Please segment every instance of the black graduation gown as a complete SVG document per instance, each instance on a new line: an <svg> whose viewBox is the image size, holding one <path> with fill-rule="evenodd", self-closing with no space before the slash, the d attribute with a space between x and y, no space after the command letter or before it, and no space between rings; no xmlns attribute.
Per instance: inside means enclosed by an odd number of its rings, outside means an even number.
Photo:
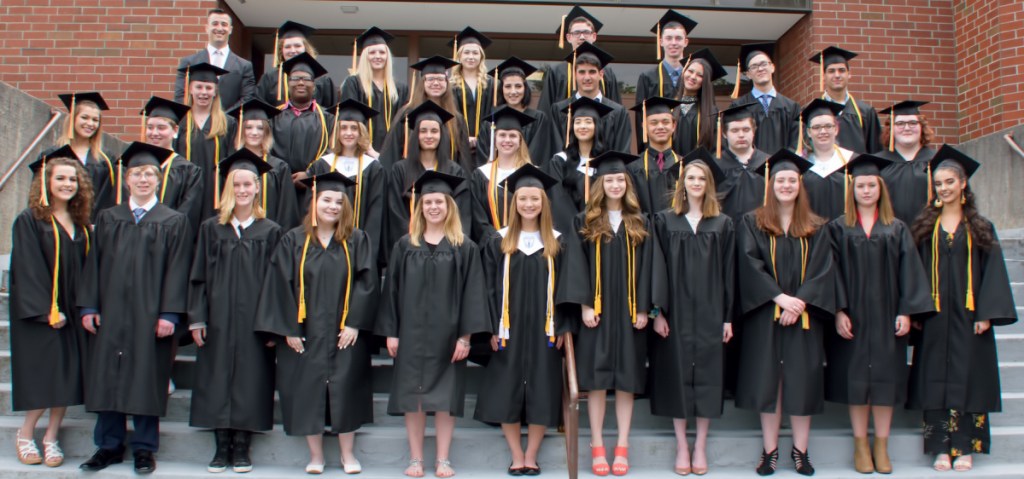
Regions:
<svg viewBox="0 0 1024 479"><path fill-rule="evenodd" d="M54 329L48 324L52 298L54 253L54 229L50 220L35 220L30 209L24 209L15 219L12 229L12 247L10 259L10 349L12 410L21 411L83 404L82 367L86 349L85 337L76 305L76 295L83 281L82 270L88 249L89 236L85 230L76 226L73 240L62 226L57 227L60 241L58 291L58 310L66 316L66 325L59 329Z"/></svg>
<svg viewBox="0 0 1024 479"><path fill-rule="evenodd" d="M538 167L542 167L550 157L559 151L564 143L554 131L556 127L549 116L545 112L527 107L522 113L534 118L533 122L523 127L522 135L527 144L531 163ZM488 116L482 122L481 133L478 139L475 155L476 164L481 165L489 161L491 138L491 123Z"/></svg>
<svg viewBox="0 0 1024 479"><path fill-rule="evenodd" d="M686 114L681 114L681 108L676 109L677 126L673 138L673 149L681 155L685 156L700 146L697 142L698 132L698 120L699 104L695 103ZM704 146L710 150L715 149L716 122L718 111L717 106L713 105L711 110L712 134L710 137L710 144ZM706 120L702 119L699 121L703 122Z"/></svg>
<svg viewBox="0 0 1024 479"><path fill-rule="evenodd" d="M207 139L211 126L211 119L208 119L201 129L194 124L191 133L191 138L187 138L187 126L188 118L182 120L179 126L179 133L174 142L174 150L180 157L189 161L201 169L203 179L202 184L200 221L215 215L214 200L216 195L215 182L220 180L217 174L217 165L235 151L234 143L237 135L237 121L231 117L227 117L227 130L224 135L213 139ZM188 146L191 142L191 156L188 156ZM199 225L195 223L193 231L197 231Z"/></svg>
<svg viewBox="0 0 1024 479"><path fill-rule="evenodd" d="M510 324L509 338L504 348L492 353L481 386L474 418L489 423L521 423L558 427L561 412L563 351L555 348L545 334L548 278L548 265L542 248L531 254L519 250L510 256L508 300ZM579 246L572 234L560 234L558 238L560 249L554 261L555 270L553 327L556 337L570 329L569 322L580 314L579 306L588 298L579 280L585 272ZM501 246L507 228L488 237L482 249L493 331L499 331L502 313L504 258Z"/></svg>
<svg viewBox="0 0 1024 479"><path fill-rule="evenodd" d="M758 228L752 212L742 218L737 229L737 251L740 320L744 326L740 329L742 346L735 406L764 413L774 412L780 380L782 384L782 414L802 416L821 413L824 408L824 336L827 328L834 329L835 283L828 232L822 229L808 238L807 259L805 280L801 282L801 248L798 238L786 236L776 237L776 262L780 279L776 281L771 260L769 236ZM802 329L801 320L793 325L784 327L774 318L775 305L773 298L782 293L797 297L806 303L810 319L810 329Z"/></svg>
<svg viewBox="0 0 1024 479"><path fill-rule="evenodd" d="M281 91L281 97L278 99L278 69L274 68L264 73L259 80L256 87L257 88L256 97L268 104L276 106L281 105L285 103L285 92ZM330 75L325 75L318 78L314 81L314 98L318 104L328 107L335 105L339 102L338 95L338 89ZM284 77L287 85L287 73ZM286 84L283 88L287 88Z"/></svg>
<svg viewBox="0 0 1024 479"><path fill-rule="evenodd" d="M881 173L889 192L895 216L908 225L912 224L922 209L926 206L929 194L928 187L928 165L935 153L934 149L922 147L911 161L905 159L897 152L890 152L886 148L875 155L894 161L883 169Z"/></svg>
<svg viewBox="0 0 1024 479"><path fill-rule="evenodd" d="M969 254L964 224L960 224L955 232L951 247L947 242L947 232L940 228L938 267L940 303L939 313L922 322L919 342L914 347L908 398L908 408L926 410L949 409L977 413L1001 411L999 371L993 328L980 335L973 333L974 322L989 320L993 326L1010 325L1018 320L1002 252L993 226L994 243L986 250L975 243ZM975 312L966 310L967 269L968 253L972 260ZM931 236L917 246L926 269L933 265Z"/></svg>
<svg viewBox="0 0 1024 479"><path fill-rule="evenodd" d="M465 122L460 113L456 113L452 119L446 122L442 130L442 137L437 151L444 151L447 156L451 158L460 166L467 171L478 166L471 150L466 132ZM402 159L406 135L409 131L405 124L406 111L411 109L403 108L395 117L392 122L392 127L385 138L384 143L379 150L380 154L378 159L387 171ZM455 145L455 156L451 155L452 149L452 132L456 132ZM412 142L417 141L414 135L408 140ZM456 126L463 125L462 129Z"/></svg>
<svg viewBox="0 0 1024 479"><path fill-rule="evenodd" d="M764 200L765 178L757 173L759 169L763 171L765 161L769 158L768 154L760 150L756 149L746 165L742 164L730 150L724 148L722 157L718 159L718 164L725 174L725 178L721 184L716 184L716 191L718 195L722 212L730 217L736 222L745 214L761 206Z"/></svg>
<svg viewBox="0 0 1024 479"><path fill-rule="evenodd" d="M271 155L282 159L288 164L292 173L306 170L312 163L329 150L329 144L334 122L334 115L329 111L325 109L330 107L317 104L296 116L294 110L290 108L286 108L271 121L274 139L274 143ZM326 124L326 140L322 140L322 133ZM323 115L321 125L321 111Z"/></svg>
<svg viewBox="0 0 1024 479"><path fill-rule="evenodd" d="M747 108L755 119L756 127L754 145L759 151L774 153L784 148L795 150L798 143L799 133L799 119L802 107L790 98L777 94L770 102L767 114L765 112L762 103L752 95L752 91L730 102L729 108L750 103L755 103Z"/></svg>
<svg viewBox="0 0 1024 479"><path fill-rule="evenodd" d="M355 228L347 241L350 257L347 263L344 247L333 238L325 249L314 235L310 240L305 262L306 317L302 325L297 321L300 267L306 236L305 228L300 226L284 234L274 252L260 295L255 330L275 335L277 362L276 378L284 429L288 436L322 435L326 424L333 433L347 433L373 421L373 406L370 356L377 298L378 277L369 236ZM346 286L351 281L346 328L359 329L360 336L354 345L342 350L337 347L346 296ZM304 337L304 353L299 354L287 345L285 337Z"/></svg>
<svg viewBox="0 0 1024 479"><path fill-rule="evenodd" d="M94 221L97 213L116 204L116 159L118 155L101 151L98 155L90 149L85 159L79 158L91 181L93 192L93 202L90 220ZM37 161L51 154L60 147L55 146L47 149L38 156ZM127 199L127 189L122 198Z"/></svg>
<svg viewBox="0 0 1024 479"><path fill-rule="evenodd" d="M804 189L807 193L811 208L814 213L828 221L837 218L845 213L846 197L846 188L852 188L852 184L848 186L845 183L847 179L847 169L844 165L823 177L816 172L813 168L802 175ZM835 154L850 155L844 158L847 163L858 155L847 152Z"/></svg>
<svg viewBox="0 0 1024 479"><path fill-rule="evenodd" d="M882 147L880 138L881 132L881 126L875 109L867 103L857 99L856 103L861 115L859 119L852 102L848 101L838 117L839 130L836 141L841 146L856 153L869 153L879 151Z"/></svg>
<svg viewBox="0 0 1024 479"><path fill-rule="evenodd" d="M354 99L370 106L380 112L378 116L368 120L370 126L368 128L371 135L371 140L374 150L381 152L385 138L389 130L386 116L393 118L408 101L408 89L407 85L395 82L398 93L398 100L385 102L383 91L374 86L372 96L368 97L364 91L357 75L353 75L346 78L342 83L340 91L340 100ZM384 105L388 105L390 111L386 112ZM392 120L391 125L395 125Z"/></svg>
<svg viewBox="0 0 1024 479"><path fill-rule="evenodd" d="M335 156L332 152L311 165L307 172L311 176L328 173L336 168L342 173L356 181L361 195L357 212L355 198L356 188L347 188L347 194L358 219L357 227L365 232L371 240L373 258L382 261L384 253L381 248L384 238L384 218L386 194L386 173L379 161L367 155L363 156L363 171L358 171L358 164L355 159L339 160L335 163ZM303 209L307 210L310 202L308 190L303 205Z"/></svg>
<svg viewBox="0 0 1024 479"><path fill-rule="evenodd" d="M546 112L553 104L569 98L567 87L568 73L571 64L567 62L562 62L553 66L545 65L541 67L543 81L537 108ZM600 89L603 96L617 103L621 103L621 94L616 76L612 68L607 66L603 70L603 79ZM572 92L576 93L575 84Z"/></svg>
<svg viewBox="0 0 1024 479"><path fill-rule="evenodd" d="M470 185L472 189L473 206L471 239L482 244L497 230L508 226L507 218L511 211L514 192L506 187L504 179L516 170L502 171L498 169L498 179L493 196L498 224L495 225L490 205L489 190L492 163L482 165L471 172L470 177Z"/></svg>
<svg viewBox="0 0 1024 479"><path fill-rule="evenodd" d="M581 323L577 325L576 358L579 389L584 391L599 390L617 390L639 394L644 392L646 383L647 337L649 326L638 330L632 324L632 316L627 300L627 273L625 225L621 223L610 242L602 243L601 254L602 314L597 327L589 328ZM635 249L635 273L636 309L642 312L651 310L651 277L654 240L650 234ZM596 248L594 243L582 238L581 243L584 254L587 277L576 279L587 287L587 297L584 305L592 307L595 303ZM574 231L579 231L583 225L583 212L575 218ZM645 217L643 226L650 232L650 223Z"/></svg>
<svg viewBox="0 0 1024 479"><path fill-rule="evenodd" d="M716 418L722 415L724 361L723 324L732 322L736 274L736 245L732 220L726 215L702 218L694 232L684 215L676 215L671 209L654 214L653 303L659 306L669 323L670 333L666 338L651 332L648 390L652 414L677 418L705 417Z"/></svg>
<svg viewBox="0 0 1024 479"><path fill-rule="evenodd" d="M265 201L266 218L278 224L285 231L298 225L301 220L299 211L300 209L296 195L296 191L292 183L290 167L280 158L268 155L265 160L273 169L266 174L266 184L263 186L263 177L260 178L262 194L260 201Z"/></svg>
<svg viewBox="0 0 1024 479"><path fill-rule="evenodd" d="M198 349L195 382L192 391L189 424L194 427L256 431L270 430L273 426L274 386L274 350L265 346L266 340L254 331L257 304L253 297L261 288L275 247L282 233L281 228L271 220L257 220L244 229L240 239L231 223L220 225L217 218L209 218L201 225L191 269L189 291L189 325L206 324L206 344Z"/></svg>
<svg viewBox="0 0 1024 479"><path fill-rule="evenodd" d="M166 412L168 384L171 372L173 344L186 328L188 279L193 249L193 234L185 216L158 202L137 224L126 199L121 205L102 211L97 217L93 235L95 247L87 257L84 278L77 301L79 307L99 310L102 324L89 339L88 361L85 370L85 406L89 412L111 411L134 415L161 416ZM179 314L179 321L172 336L158 339L155 333L158 316L164 313Z"/></svg>
<svg viewBox="0 0 1024 479"><path fill-rule="evenodd" d="M417 159L402 159L390 169L385 184L387 191L385 229L386 240L382 247L389 251L409 229L411 189L413 185L425 169ZM453 194L464 233L469 238L473 225L474 200L470 178L460 166L451 161L443 160L437 164L436 171L466 179L455 190Z"/></svg>
<svg viewBox="0 0 1024 479"><path fill-rule="evenodd" d="M634 161L627 165L627 169L632 179L641 209L651 219L654 214L670 207L680 173L682 157L670 149L663 152L664 164L664 169L660 171L657 164L658 151L649 146L641 154L640 160Z"/></svg>
<svg viewBox="0 0 1024 479"><path fill-rule="evenodd" d="M547 191L551 205L554 228L560 231L576 231L574 225L575 218L583 209L585 205L585 178L582 161L577 156L570 160L566 152L559 152L552 157L550 161L546 162L541 169L546 173L560 182ZM590 167L592 176L594 168ZM594 181L591 175L591 184Z"/></svg>
<svg viewBox="0 0 1024 479"><path fill-rule="evenodd" d="M183 156L175 155L169 163L165 162L161 167L161 179L157 196L161 204L185 215L190 227L190 234L195 234L203 218L204 184L204 175L202 169L197 165L186 160ZM127 204L129 199L126 194L122 199L122 204Z"/></svg>
<svg viewBox="0 0 1024 479"><path fill-rule="evenodd" d="M484 119L490 116L493 103L494 83L489 77L487 87L481 90L478 83L476 92L471 88L466 88L465 95L465 102L463 102L463 88L457 82L450 82L449 87L455 100L457 111L462 114L464 122L462 124L467 130L467 136L474 137L489 135L489 130L483 130L482 125ZM480 110L479 117L477 113L477 106L478 102Z"/></svg>
<svg viewBox="0 0 1024 479"><path fill-rule="evenodd" d="M906 399L908 369L907 362L907 349L909 334L902 337L895 336L895 317L906 314L913 319L922 319L935 311L928 287L928 280L908 227L898 219L888 226L876 220L869 238L859 223L852 228L845 225L845 215L829 223L828 228L836 263L836 309L850 315L854 337L849 341L833 333L828 339L825 398L830 401L855 405L902 406Z"/></svg>
<svg viewBox="0 0 1024 479"><path fill-rule="evenodd" d="M671 98L675 96L676 87L672 82L668 67L663 60L657 66L643 72L639 76L636 84L635 105L641 105L645 99L649 99L656 96ZM643 142L643 134L644 128L642 115L635 115L634 123L635 141L639 148L642 148ZM659 80L659 68L661 71L661 77Z"/></svg>
<svg viewBox="0 0 1024 479"><path fill-rule="evenodd" d="M462 336L480 333L492 334L484 273L477 245L467 238L460 246L454 246L445 239L433 248L421 240L420 246L413 246L407 234L395 243L390 258L379 317L374 330L376 335L400 339L389 396L388 413L394 416L409 412L447 412L454 416L462 417L466 388L466 361L451 362L457 339Z"/></svg>
<svg viewBox="0 0 1024 479"><path fill-rule="evenodd" d="M611 112L598 119L599 137L606 150L612 150L626 152L632 152L632 134L629 113L623 106L607 97L603 97L601 103L612 108ZM567 120L566 113L562 111L576 99L575 95L570 99L562 100L556 103L548 110L548 115L552 118L554 132L557 136L558 145L566 145L566 126Z"/></svg>

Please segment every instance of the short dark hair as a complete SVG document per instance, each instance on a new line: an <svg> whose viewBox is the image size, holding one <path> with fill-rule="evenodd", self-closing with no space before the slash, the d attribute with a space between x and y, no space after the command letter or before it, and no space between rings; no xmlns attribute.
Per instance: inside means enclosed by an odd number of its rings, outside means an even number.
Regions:
<svg viewBox="0 0 1024 479"><path fill-rule="evenodd" d="M228 15L230 16L226 11L220 8L213 8L213 9L208 10L207 17L217 14Z"/></svg>
<svg viewBox="0 0 1024 479"><path fill-rule="evenodd" d="M600 60L597 56L590 53L583 53L578 56L575 61L575 65L589 65L596 66L598 70L602 70L603 68Z"/></svg>

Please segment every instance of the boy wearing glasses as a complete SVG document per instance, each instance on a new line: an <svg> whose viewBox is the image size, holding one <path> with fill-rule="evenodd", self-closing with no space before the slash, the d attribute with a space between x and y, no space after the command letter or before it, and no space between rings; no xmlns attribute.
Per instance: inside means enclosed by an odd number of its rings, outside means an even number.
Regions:
<svg viewBox="0 0 1024 479"><path fill-rule="evenodd" d="M574 50L584 43L596 43L599 30L604 26L597 18L578 6L574 6L564 18L555 34L564 35L564 39L560 38L559 43L568 42ZM569 61L556 66L542 66L543 84L537 109L541 111L548 111L552 105L562 100L570 98L573 92L569 77L573 62ZM621 95L615 74L609 67L603 70L603 78L600 84L600 90L603 96L617 103L621 103Z"/></svg>
<svg viewBox="0 0 1024 479"><path fill-rule="evenodd" d="M290 166L294 184L301 199L305 188L300 182L306 176L305 169L328 151L334 122L334 115L328 111L333 105L320 105L315 100L316 90L314 81L329 72L307 52L293 57L282 64L284 79L287 83L287 100L282 112L271 119L274 142L271 155L282 159Z"/></svg>
<svg viewBox="0 0 1024 479"><path fill-rule="evenodd" d="M775 67L771 58L774 48L773 43L742 44L739 56L739 60L745 74L751 81L753 86L750 92L736 99L730 104L730 108L742 105L748 105L747 109L755 121L756 129L754 145L757 149L770 155L783 148L796 149L798 141L800 105L787 97L778 93L773 82ZM737 73L737 85L739 80Z"/></svg>

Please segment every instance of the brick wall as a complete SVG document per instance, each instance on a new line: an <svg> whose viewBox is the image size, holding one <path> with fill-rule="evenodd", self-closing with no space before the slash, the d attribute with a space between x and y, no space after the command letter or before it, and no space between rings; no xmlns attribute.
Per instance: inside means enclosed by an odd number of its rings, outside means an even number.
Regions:
<svg viewBox="0 0 1024 479"><path fill-rule="evenodd" d="M207 41L203 27L207 10L218 6L218 0L1 0L0 8L0 80L61 108L56 94L71 91L100 91L113 109L104 116L104 131L129 140L136 140L139 127L138 111L152 94L172 98L177 60L202 48Z"/></svg>
<svg viewBox="0 0 1024 479"><path fill-rule="evenodd" d="M814 13L799 22L779 40L779 50L784 52L778 60L778 82L780 91L803 104L820 94L818 65L807 61L811 55L832 44L860 54L852 61L850 92L855 98L869 102L879 111L894 102L910 99L932 102L923 109L937 135L936 142L958 143L962 136L958 134L957 61L957 43L954 37L954 0L814 0ZM969 3L989 3L983 0Z"/></svg>

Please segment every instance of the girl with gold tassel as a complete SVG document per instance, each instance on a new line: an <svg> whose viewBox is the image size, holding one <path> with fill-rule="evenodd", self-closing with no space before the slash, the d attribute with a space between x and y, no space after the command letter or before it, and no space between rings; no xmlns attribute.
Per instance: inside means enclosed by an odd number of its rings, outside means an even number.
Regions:
<svg viewBox="0 0 1024 479"><path fill-rule="evenodd" d="M912 232L921 257L931 279L931 295L937 315L914 324L919 338L915 344L910 376L908 407L924 410L924 453L935 456L933 467L939 471L967 471L973 467L972 454L987 454L991 445L989 414L1001 411L1001 397L995 336L991 327L1016 323L1017 315L1002 252L994 225L979 213L975 195L967 182L981 164L949 145L942 145L930 162L934 201L926 206L913 225Z"/></svg>
<svg viewBox="0 0 1024 479"><path fill-rule="evenodd" d="M67 407L83 403L83 372L86 342L77 317L76 296L84 263L90 248L89 232L93 193L90 177L70 145L65 145L30 165L35 174L30 191L28 207L17 216L13 224L10 275L10 324L12 407L13 411L25 411L25 417L15 439L18 459L23 464L44 464L50 467L60 466L65 458L57 439ZM33 437L36 424L48 408L51 415L43 439L42 455Z"/></svg>
<svg viewBox="0 0 1024 479"><path fill-rule="evenodd" d="M802 110L799 122L802 136L798 141L797 155L802 155L814 164L803 178L803 186L806 190L812 211L828 222L843 215L847 202L847 194L849 190L847 163L855 157L855 153L839 146L836 139L840 131L839 113L843 110L841 105L821 99L814 99ZM809 149L804 147L803 134L810 138Z"/></svg>
<svg viewBox="0 0 1024 479"><path fill-rule="evenodd" d="M117 155L104 149L103 142L102 119L103 112L110 109L99 92L77 92L57 95L69 111L62 132L54 146L41 154L40 158L51 154L55 150L65 145L70 145L75 154L74 158L78 159L85 168L91 179L94 194L91 219L101 210L115 205L125 194L118 195L117 189L116 161Z"/></svg>
<svg viewBox="0 0 1024 479"><path fill-rule="evenodd" d="M642 212L626 165L639 157L622 152L610 151L591 161L596 179L590 190L586 210L575 218L574 227L580 234L590 288L582 312L583 327L579 328L576 355L579 389L588 392L588 409L591 431L592 471L598 475L624 475L629 471L628 454L630 426L633 410L634 395L644 393L646 384L646 354L648 313L651 308L651 277L653 242L648 239L649 229L647 217ZM607 390L614 390L618 436L610 468L603 440L603 428Z"/></svg>
<svg viewBox="0 0 1024 479"><path fill-rule="evenodd" d="M492 116L495 133L493 159L471 171L470 181L474 196L474 208L472 237L481 242L494 232L508 226L512 212L511 206L514 196L507 182L510 175L525 165L533 163L524 136L524 128L534 122L534 118L509 107L502 106Z"/></svg>
<svg viewBox="0 0 1024 479"><path fill-rule="evenodd" d="M192 263L189 287L189 330L198 349L196 375L191 397L190 426L214 430L215 454L207 468L208 472L223 472L229 467L239 473L252 471L249 449L252 432L269 431L273 426L274 386L274 344L252 333L256 314L256 302L249 299L263 284L274 249L283 232L281 227L267 218L262 202L262 176L273 169L264 159L243 147L220 164L224 185L218 215L203 222L199 230Z"/></svg>
<svg viewBox="0 0 1024 479"><path fill-rule="evenodd" d="M685 156L698 147L702 146L710 150L715 149L716 136L718 132L716 121L718 116L713 85L715 81L726 76L728 72L706 47L690 55L683 69L682 76L672 98L681 102L677 125L673 138L673 149L679 154Z"/></svg>
<svg viewBox="0 0 1024 479"><path fill-rule="evenodd" d="M157 198L160 203L186 215L190 225L192 235L196 233L203 218L202 213L204 197L204 172L199 166L187 160L180 154L170 151L166 158L159 158L160 182ZM142 111L142 142L167 150L173 150L176 137L179 133L179 124L188 118L189 106L154 96L147 103ZM127 185L125 161L119 158L117 168L119 184Z"/></svg>
<svg viewBox="0 0 1024 479"><path fill-rule="evenodd" d="M408 102L408 85L396 80L394 76L394 59L388 43L395 37L376 26L369 28L355 38L352 48L352 67L349 75L342 83L340 89L340 100L356 100L381 113L378 117L368 120L368 128L371 147L368 154L377 158L383 146L385 137L390 130L398 112Z"/></svg>
<svg viewBox="0 0 1024 479"><path fill-rule="evenodd" d="M824 412L824 342L826 328L833 328L835 306L835 285L831 250L827 233L821 230L824 221L812 212L801 177L812 165L789 150L779 150L759 171L765 175L766 191L763 206L744 216L737 227L738 290L743 292L738 297L741 348L736 400L737 407L760 413L763 448L756 471L761 476L775 473L779 455L779 433L783 414L789 415L793 434L792 458L796 471L802 475L813 475L808 449L812 415Z"/></svg>
<svg viewBox="0 0 1024 479"><path fill-rule="evenodd" d="M285 433L291 436L305 436L310 452L310 461L304 471L318 475L324 471L323 436L325 427L338 434L342 466L348 474L361 472L361 466L354 454L354 431L373 421L373 402L370 375L371 340L359 337L374 329L379 278L370 238L363 231L354 227L353 211L346 192L355 182L336 171L302 180L312 192L311 204L302 224L283 235L274 253L260 294L255 330L270 335L276 343L277 367L276 380Z"/></svg>
<svg viewBox="0 0 1024 479"><path fill-rule="evenodd" d="M457 109L461 114L466 127L470 147L476 149L478 137L490 133L481 130L482 121L491 113L494 83L488 75L485 50L492 42L490 38L471 27L466 27L448 43L453 49L452 59L460 63L452 68L450 78L451 88Z"/></svg>
<svg viewBox="0 0 1024 479"><path fill-rule="evenodd" d="M929 163L937 150L930 144L935 137L935 130L929 126L927 116L919 110L929 102L906 100L895 104L879 112L882 116L882 137L887 143L887 147L876 153L877 156L891 160L891 164L882 171L882 176L890 190L893 209L896 217L908 225L912 224L926 204L931 194Z"/></svg>
<svg viewBox="0 0 1024 479"><path fill-rule="evenodd" d="M562 395L562 355L563 336L572 328L569 320L587 298L587 291L578 280L585 275L581 251L573 232L560 233L553 226L550 203L545 191L558 182L532 165L524 165L507 178L514 195L508 225L486 237L481 247L495 334L490 338L491 354L473 418L488 423L500 423L511 452L511 462L507 473L514 475L537 475L541 469L538 458L545 430L559 426ZM527 424L528 436L525 452L522 443L522 423Z"/></svg>
<svg viewBox="0 0 1024 479"><path fill-rule="evenodd" d="M275 106L284 104L288 102L287 80L281 64L302 53L307 53L314 58L320 56L310 40L317 29L309 26L288 20L278 27L275 37L275 46L273 60L274 68L264 73L257 83L256 97L266 103ZM338 89L330 75L324 75L314 80L315 88L314 97L317 103L325 107L336 104L338 100Z"/></svg>

